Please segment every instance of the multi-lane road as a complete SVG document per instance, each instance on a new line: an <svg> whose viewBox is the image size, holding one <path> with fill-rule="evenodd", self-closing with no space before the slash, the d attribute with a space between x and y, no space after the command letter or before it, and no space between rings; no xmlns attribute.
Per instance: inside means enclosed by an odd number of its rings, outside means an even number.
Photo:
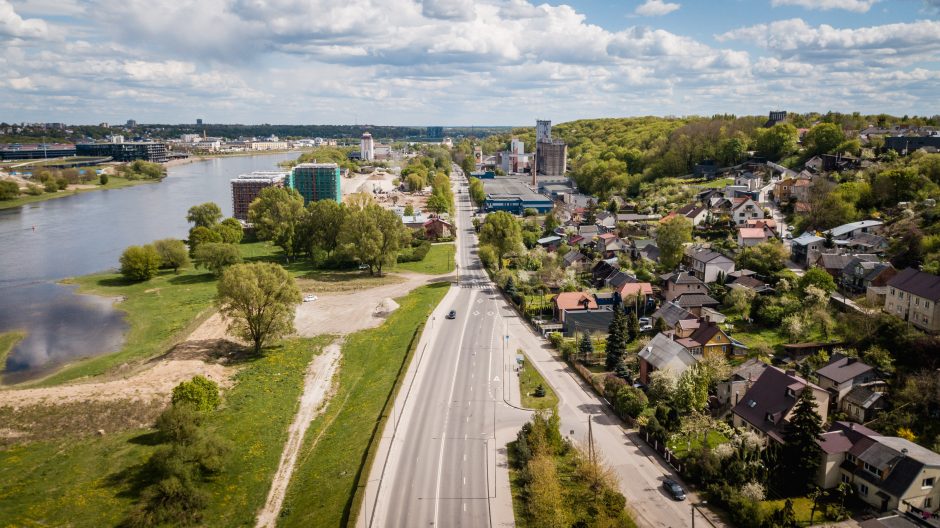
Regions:
<svg viewBox="0 0 940 528"><path fill-rule="evenodd" d="M462 174L455 168L458 242L457 255L458 279L429 320L392 412L365 490L357 527L486 527L514 525L506 459L505 447L531 414L519 408L519 389L514 368L516 348L523 348L558 395L562 431L574 441L585 441L588 419L592 419L597 447L620 478L620 488L627 498L640 526L679 528L690 525L689 503L674 503L660 488L664 477L676 478L648 448L630 438L616 418L609 416L603 403L567 366L552 355L543 341L509 309L481 266L477 254L477 238L471 223L472 208ZM457 312L454 320L444 318L451 309Z"/></svg>

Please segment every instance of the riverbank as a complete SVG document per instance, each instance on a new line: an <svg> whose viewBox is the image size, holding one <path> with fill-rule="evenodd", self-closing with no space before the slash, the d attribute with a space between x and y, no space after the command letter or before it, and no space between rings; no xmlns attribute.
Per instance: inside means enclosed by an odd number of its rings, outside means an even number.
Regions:
<svg viewBox="0 0 940 528"><path fill-rule="evenodd" d="M130 180L125 178L109 175L108 183L104 185L98 183L69 185L68 189L59 191L52 193L44 193L36 196L28 195L22 195L15 199L0 201L0 210L14 208L39 202L72 196L87 192L105 190L119 189L142 184L158 183L160 180Z"/></svg>
<svg viewBox="0 0 940 528"><path fill-rule="evenodd" d="M246 157L263 155L286 154L297 153L299 155L313 149L280 149L278 150L256 151L235 152L212 154L205 154L167 161L163 165L168 168L184 165L200 161L206 161L215 159L241 157Z"/></svg>
<svg viewBox="0 0 940 528"><path fill-rule="evenodd" d="M4 370L7 357L14 347L26 336L25 332L17 331L12 331L0 334L0 374L2 374Z"/></svg>

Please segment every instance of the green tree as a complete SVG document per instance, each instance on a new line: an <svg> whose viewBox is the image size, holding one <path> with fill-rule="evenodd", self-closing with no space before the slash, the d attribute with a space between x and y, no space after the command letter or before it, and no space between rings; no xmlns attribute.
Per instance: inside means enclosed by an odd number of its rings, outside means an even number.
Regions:
<svg viewBox="0 0 940 528"><path fill-rule="evenodd" d="M302 226L305 220L306 213L303 197L294 189L288 189L276 187L268 187L263 189L249 207L249 220L255 227L258 238L262 240L269 240L282 249L289 260L301 252L303 248Z"/></svg>
<svg viewBox="0 0 940 528"><path fill-rule="evenodd" d="M240 243L244 235L244 231L240 222L234 218L228 218L212 227L212 230L218 233L225 244L236 244Z"/></svg>
<svg viewBox="0 0 940 528"><path fill-rule="evenodd" d="M437 194L433 194L428 200L426 206L429 211L439 214L444 213L449 211L450 206L447 200L441 195Z"/></svg>
<svg viewBox="0 0 940 528"><path fill-rule="evenodd" d="M413 204L409 203L408 202L405 206L404 211L404 216L414 216L415 212Z"/></svg>
<svg viewBox="0 0 940 528"><path fill-rule="evenodd" d="M208 379L201 375L196 375L189 381L183 381L175 387L172 392L172 404L175 406L184 403L193 405L198 411L206 413L215 410L221 402L218 384L213 381Z"/></svg>
<svg viewBox="0 0 940 528"><path fill-rule="evenodd" d="M326 252L328 256L332 256L339 244L340 237L348 210L343 205L331 200L320 200L307 205L308 214L305 220L305 228L311 247Z"/></svg>
<svg viewBox="0 0 940 528"><path fill-rule="evenodd" d="M370 274L377 274L381 275L383 267L395 263L399 251L409 240L410 232L402 223L401 219L393 212L374 204L358 210L353 210L348 214L338 241L348 250L351 255L362 263L369 266Z"/></svg>
<svg viewBox="0 0 940 528"><path fill-rule="evenodd" d="M679 377L676 384L676 391L674 395L673 401L677 409L681 412L698 412L704 410L708 402L708 397L709 381L707 372L697 364L695 364L685 370Z"/></svg>
<svg viewBox="0 0 940 528"><path fill-rule="evenodd" d="M109 177L107 173L102 173L99 177L99 181L100 185L107 185L109 181Z"/></svg>
<svg viewBox="0 0 940 528"><path fill-rule="evenodd" d="M644 411L648 404L648 400L646 394L639 389L625 385L617 390L617 393L614 398L613 404L615 408L621 416L628 416L635 418L639 416Z"/></svg>
<svg viewBox="0 0 940 528"><path fill-rule="evenodd" d="M593 358L594 350L593 342L589 335L585 333L581 337L579 343L579 352L583 361L587 361Z"/></svg>
<svg viewBox="0 0 940 528"><path fill-rule="evenodd" d="M786 123L778 123L767 129L761 129L757 130L756 146L759 153L764 156L772 160L778 160L796 151L798 139L798 131L792 124Z"/></svg>
<svg viewBox="0 0 940 528"><path fill-rule="evenodd" d="M199 245L194 252L194 259L197 268L206 269L216 276L221 275L225 268L241 262L241 255L238 247L232 244L210 242Z"/></svg>
<svg viewBox="0 0 940 528"><path fill-rule="evenodd" d="M143 246L130 246L124 250L120 258L121 274L130 280L141 281L149 280L156 274L161 262L161 257L153 245L145 245Z"/></svg>
<svg viewBox="0 0 940 528"><path fill-rule="evenodd" d="M160 257L161 261L161 267L171 269L178 274L180 268L186 267L189 263L189 258L185 243L181 240L170 238L155 241L153 245Z"/></svg>
<svg viewBox="0 0 940 528"><path fill-rule="evenodd" d="M188 222L194 224L194 227L202 227L211 228L217 224L222 218L222 212L218 205L212 202L207 202L202 204L193 206L188 210L187 217Z"/></svg>
<svg viewBox="0 0 940 528"><path fill-rule="evenodd" d="M629 342L633 342L640 337L640 330L639 321L635 312L631 311L627 318L627 337Z"/></svg>
<svg viewBox="0 0 940 528"><path fill-rule="evenodd" d="M810 155L826 154L835 151L837 147L845 141L845 135L841 127L834 123L819 123L811 128L806 134L804 138L803 143Z"/></svg>
<svg viewBox="0 0 940 528"><path fill-rule="evenodd" d="M769 278L779 271L785 268L785 263L787 254L782 243L774 241L768 241L749 247L743 248L736 258L736 267L739 269L745 269L750 270L765 278Z"/></svg>
<svg viewBox="0 0 940 528"><path fill-rule="evenodd" d="M0 200L10 200L18 197L20 193L18 184L16 182L9 180L0 180Z"/></svg>
<svg viewBox="0 0 940 528"><path fill-rule="evenodd" d="M492 247L497 256L497 269L502 269L502 262L506 255L519 249L522 245L522 231L518 221L509 213L501 211L488 214L480 231L480 243Z"/></svg>
<svg viewBox="0 0 940 528"><path fill-rule="evenodd" d="M198 226L190 229L188 241L190 256L194 256L197 248L201 245L207 243L222 243L222 236L217 232L209 228L202 226Z"/></svg>
<svg viewBox="0 0 940 528"><path fill-rule="evenodd" d="M806 475L816 475L820 462L820 448L817 441L822 433L822 420L815 407L816 400L812 389L807 386L801 392L791 418L784 428L784 442L780 456L780 463L783 470L781 476L785 489L794 494L801 494L807 492L814 481Z"/></svg>
<svg viewBox="0 0 940 528"><path fill-rule="evenodd" d="M660 264L664 270L673 270L680 262L683 255L685 244L691 242L691 236L692 224L688 219L682 216L676 216L669 220L660 223L656 233L656 244L660 251Z"/></svg>
<svg viewBox="0 0 940 528"><path fill-rule="evenodd" d="M613 371L622 360L627 351L627 319L622 309L618 308L614 310L614 315L609 326L605 352L606 356L605 366L608 371Z"/></svg>
<svg viewBox="0 0 940 528"><path fill-rule="evenodd" d="M805 272L803 276L799 278L799 286L801 293L804 297L808 287L813 286L822 290L828 293L832 293L836 288L835 282L831 275L823 269L815 266Z"/></svg>
<svg viewBox="0 0 940 528"><path fill-rule="evenodd" d="M749 288L731 288L724 300L724 304L738 314L744 319L749 319L753 300L756 295L755 291Z"/></svg>
<svg viewBox="0 0 940 528"><path fill-rule="evenodd" d="M294 307L301 302L301 293L294 279L279 265L272 263L248 263L232 265L224 271L217 287L222 313L232 320L230 328L235 334L253 343L255 354L259 353L265 344L293 331Z"/></svg>

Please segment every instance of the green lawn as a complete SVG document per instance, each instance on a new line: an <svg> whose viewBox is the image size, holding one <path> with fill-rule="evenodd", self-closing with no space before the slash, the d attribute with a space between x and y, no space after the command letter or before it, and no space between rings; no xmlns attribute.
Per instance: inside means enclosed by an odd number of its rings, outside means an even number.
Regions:
<svg viewBox="0 0 940 528"><path fill-rule="evenodd" d="M0 210L17 207L29 204L73 195L81 193L109 189L118 189L135 185L150 183L159 183L154 180L129 180L125 178L109 175L109 179L108 184L102 186L98 184L96 179L89 183L94 185L94 187L61 191L50 193L45 193L35 196L24 194L15 199L0 201Z"/></svg>
<svg viewBox="0 0 940 528"><path fill-rule="evenodd" d="M397 263L392 271L408 271L436 275L444 274L452 272L455 267L454 255L456 246L452 243L443 243L441 244L433 244L423 260L415 262L411 262Z"/></svg>
<svg viewBox="0 0 940 528"><path fill-rule="evenodd" d="M807 525L810 519L810 515L812 511L812 499L805 497L792 498L795 517L797 522L803 525ZM783 507L786 500L764 500L760 505L762 510L766 516L771 515L775 510ZM817 510L813 518L813 523L828 522L836 522L842 520L835 518L827 518L825 510L825 504L820 500L817 506Z"/></svg>
<svg viewBox="0 0 940 528"><path fill-rule="evenodd" d="M702 439L700 435L697 435L689 441L680 435L668 443L668 447L677 457L682 458L688 454L690 442L691 443L691 450L699 449L702 445ZM717 431L709 431L707 435L707 444L709 448L713 448L721 444L729 442L729 438Z"/></svg>
<svg viewBox="0 0 940 528"><path fill-rule="evenodd" d="M284 527L333 526L352 526L362 501L361 491L368 476L375 449L387 417L386 403L397 392L401 374L405 371L419 336L418 332L432 308L440 302L450 285L445 282L421 287L396 301L401 305L380 327L350 334L343 346L341 365L337 375L336 390L324 413L313 422L308 430L286 498L279 525Z"/></svg>
<svg viewBox="0 0 940 528"><path fill-rule="evenodd" d="M557 396L551 387L532 364L530 359L521 349L516 353L521 353L525 358L524 368L520 374L519 380L521 395L521 402L523 407L531 409L553 409L557 406L558 400ZM536 389L540 384L545 390L545 396L541 397L536 397L534 393Z"/></svg>
<svg viewBox="0 0 940 528"><path fill-rule="evenodd" d="M780 348L785 344L795 342L787 337L779 327L773 328L768 328L753 324L749 324L741 320L733 320L733 330L729 335L747 346L753 351L756 347L765 346L772 350L776 350ZM825 342L827 340L817 328L813 328L805 339L801 340L803 342ZM837 337L833 337L828 340L837 340ZM723 323L722 327L724 330L725 326Z"/></svg>
<svg viewBox="0 0 940 528"><path fill-rule="evenodd" d="M0 373L4 372L6 360L8 355L20 340L24 338L26 334L23 332L17 331L13 331L0 334Z"/></svg>
<svg viewBox="0 0 940 528"><path fill-rule="evenodd" d="M126 515L136 499L136 475L154 448L153 430L143 429L113 435L27 444L0 451L0 516L5 526L55 526L92 527L117 525ZM264 502L286 438L286 431L296 411L307 364L333 338L322 336L314 339L293 339L266 350L262 357L247 360L235 378L236 384L223 394L223 405L210 419L208 426L215 429L230 448L222 474L206 487L209 497L203 526L253 526L255 515Z"/></svg>

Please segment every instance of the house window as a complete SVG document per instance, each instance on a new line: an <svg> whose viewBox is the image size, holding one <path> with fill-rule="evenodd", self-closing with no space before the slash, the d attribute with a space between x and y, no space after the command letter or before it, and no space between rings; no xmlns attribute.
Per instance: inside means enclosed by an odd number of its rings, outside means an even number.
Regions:
<svg viewBox="0 0 940 528"><path fill-rule="evenodd" d="M841 476L841 482L844 483L848 484L851 483L851 480L849 476L843 473Z"/></svg>
<svg viewBox="0 0 940 528"><path fill-rule="evenodd" d="M847 453L846 456L846 458L849 462L854 463L856 462L856 458L854 455Z"/></svg>
<svg viewBox="0 0 940 528"><path fill-rule="evenodd" d="M934 485L935 479L934 477L930 477L932 478L927 478L922 480L922 487L926 488L927 487L931 487Z"/></svg>
<svg viewBox="0 0 940 528"><path fill-rule="evenodd" d="M925 301L924 306L929 309L930 307L930 301Z"/></svg>
<svg viewBox="0 0 940 528"><path fill-rule="evenodd" d="M890 288L890 291L891 295L895 295L895 290L894 288Z"/></svg>
<svg viewBox="0 0 940 528"><path fill-rule="evenodd" d="M867 496L868 494L869 489L867 485L863 484L859 484L858 487L859 493L864 496Z"/></svg>
<svg viewBox="0 0 940 528"><path fill-rule="evenodd" d="M920 306L919 297L915 297L914 300L914 305L916 306Z"/></svg>
<svg viewBox="0 0 940 528"><path fill-rule="evenodd" d="M932 498L930 497L925 497L923 503L923 509L927 509L932 507Z"/></svg>

